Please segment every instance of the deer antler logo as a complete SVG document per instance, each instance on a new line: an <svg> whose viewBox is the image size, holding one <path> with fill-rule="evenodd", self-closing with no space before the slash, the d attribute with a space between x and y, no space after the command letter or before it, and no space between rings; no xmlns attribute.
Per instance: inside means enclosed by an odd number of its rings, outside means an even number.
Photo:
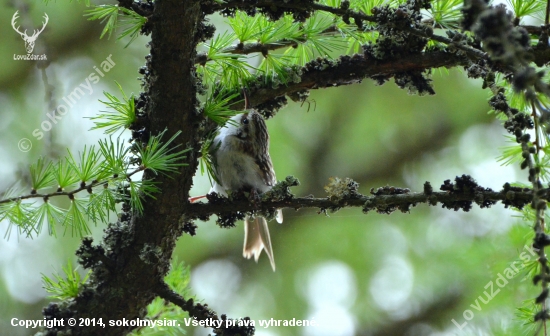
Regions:
<svg viewBox="0 0 550 336"><path fill-rule="evenodd" d="M35 42L40 33L42 33L48 22L49 18L47 14L45 12L43 17L45 20L41 29L39 30L34 30L34 32L31 37L26 34L27 29L23 32L19 31L19 27L20 26L16 27L16 21L18 18L18 11L16 11L12 18L12 26L15 31L20 34L23 39L25 43L25 47L27 51L28 54L32 53L35 45Z"/></svg>

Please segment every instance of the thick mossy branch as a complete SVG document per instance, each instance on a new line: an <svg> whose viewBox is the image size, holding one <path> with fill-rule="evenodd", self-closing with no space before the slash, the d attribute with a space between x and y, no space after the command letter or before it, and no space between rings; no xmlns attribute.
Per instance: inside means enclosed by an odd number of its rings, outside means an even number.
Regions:
<svg viewBox="0 0 550 336"><path fill-rule="evenodd" d="M464 175L455 179L454 183L447 179L441 186L439 192L434 192L429 181L424 185L423 192L412 192L408 189L387 186L371 190L371 196L360 194L357 190L357 183L349 179L333 179L325 189L329 193L328 197L321 198L305 197L293 197L289 195L282 197L275 195L270 199L264 196L260 203L251 202L244 197L230 199L217 197L213 194L208 195L212 202L188 204L182 222L187 223L191 219L207 220L211 215L215 214L219 217L227 218L236 214L235 209L239 209L239 213L259 211L264 213L268 213L277 208L292 208L296 210L303 208L318 208L321 212L328 211L335 211L347 207L361 207L364 213L372 211L379 213L388 214L394 211L409 212L412 207L422 203L433 205L441 204L443 208L457 210L469 211L474 203L484 208L500 202L506 207L522 208L533 200L533 189L515 187L505 184L501 190L497 191L479 186L470 176ZM548 199L550 195L550 189L544 189L541 198Z"/></svg>
<svg viewBox="0 0 550 336"><path fill-rule="evenodd" d="M469 63L468 59L462 56L443 51L433 51L424 53L412 55L406 58L382 61L376 59L369 55L342 56L336 60L318 59L308 63L293 76L293 81L275 88L266 85L260 80L249 84L249 101L250 107L255 107L283 96L306 90L324 88L358 83L367 78L372 78L378 81L382 78L386 80L397 74L422 71L431 68L463 66ZM234 110L244 109L244 103L242 100L231 105Z"/></svg>
<svg viewBox="0 0 550 336"><path fill-rule="evenodd" d="M144 173L144 179L154 179L162 189L162 193L144 203L142 216L134 216L132 209L126 209L117 223L110 224L105 230L103 241L97 248L85 241L80 251L80 263L92 268L89 287L75 299L58 304L53 303L43 310L46 319L74 317L92 317L105 320L142 319L147 315L146 306L157 296L153 289L167 274L176 239L183 233L177 222L184 207L182 199L187 199L192 180L198 166L197 153L190 150L183 163L188 165L173 167L176 172L168 176L163 174L155 175L153 171ZM135 105L147 118L147 128L139 134L157 134L166 129L166 135L170 138L181 131L181 136L177 137L174 144L187 148L199 148L203 136L198 127L205 118L197 111L197 83L193 61L198 43L212 37L212 26L207 26L198 0L166 0L155 2L155 9L152 17L150 54L147 58L145 77L147 81L144 87L146 98ZM98 326L66 326L47 329L44 335L125 335L136 327L118 326L104 328Z"/></svg>
<svg viewBox="0 0 550 336"><path fill-rule="evenodd" d="M318 89L358 83L365 79L370 78L378 82L383 82L397 75L421 72L428 69L433 69L441 67L449 68L470 65L471 61L462 55L445 51L429 51L412 55L398 59L386 60L378 60L368 53L362 55L358 54L351 56L341 56L335 60L323 59L319 58L310 62L298 70L291 70L293 80L285 85L281 84L274 88L270 82L267 86L262 79L249 83L249 107L256 107L273 101L278 98L295 94L305 90ZM550 62L550 49L536 49L531 52L536 64L545 64ZM237 110L244 110L244 102L243 98L237 98L230 108Z"/></svg>
<svg viewBox="0 0 550 336"><path fill-rule="evenodd" d="M338 8L307 1L284 1L283 2L269 1L228 1L224 2L206 1L201 4L207 14L219 11L227 15L234 15L236 10L241 10L249 15L253 15L264 10L295 14L316 11L324 11L341 17L347 22L352 17L356 22L366 21L374 23L372 30L379 31L380 35L376 43L362 46L365 50L364 55L342 56L338 60L319 59L312 61L302 68L289 68L286 76L290 81L267 81L261 75L245 84L250 87L250 107L257 107L265 117L271 117L275 111L286 104L286 96L312 89L351 84L370 77L380 84L394 76L396 84L414 94L434 94L433 90L422 72L427 69L431 69L443 66L447 68L462 66L471 67L472 62L488 63L489 57L476 41L464 34L451 30L446 32L449 37L434 35L432 27L423 23L418 13L419 8L428 4L421 1L409 1L396 7L379 6L372 9L373 16L349 9L349 3L345 2ZM279 47L287 47L298 42L282 40L275 43L267 44L256 43L240 44L225 49L228 53L245 54L256 52L266 53ZM541 46L528 50L528 57L540 66L550 61L550 49ZM444 50L424 49L423 39L439 42L439 46L445 46ZM194 62L204 65L209 59L204 55L199 55ZM480 13L466 10L473 24ZM506 64L491 62L496 70L505 68ZM244 109L244 104L239 102L230 106L235 109Z"/></svg>

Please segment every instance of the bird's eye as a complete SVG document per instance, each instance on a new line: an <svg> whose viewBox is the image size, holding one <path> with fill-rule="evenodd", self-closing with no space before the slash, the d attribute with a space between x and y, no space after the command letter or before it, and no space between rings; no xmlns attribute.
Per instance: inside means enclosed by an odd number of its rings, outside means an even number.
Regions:
<svg viewBox="0 0 550 336"><path fill-rule="evenodd" d="M246 125L246 124L250 123L249 122L248 118L244 117L241 122Z"/></svg>

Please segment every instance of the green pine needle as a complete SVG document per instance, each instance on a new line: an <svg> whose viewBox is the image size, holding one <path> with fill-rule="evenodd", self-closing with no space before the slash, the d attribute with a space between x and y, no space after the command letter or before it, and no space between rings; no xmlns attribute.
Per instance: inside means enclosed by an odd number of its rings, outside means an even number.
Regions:
<svg viewBox="0 0 550 336"><path fill-rule="evenodd" d="M216 144L213 143L216 133L213 133L207 137L203 144L201 148L200 167L201 174L204 175L206 172L209 179L210 184L213 185L213 181L219 182L216 176L214 167L214 163L210 154L213 151L217 150L217 148L212 148L212 146L217 146L219 147L220 143Z"/></svg>
<svg viewBox="0 0 550 336"><path fill-rule="evenodd" d="M109 39L113 33L118 27L122 28L122 32L117 39L117 40L130 35L130 40L125 47L135 40L139 34L143 25L147 22L147 18L141 16L134 11L117 5L112 5L100 5L86 11L85 16L89 16L88 20L101 20L100 22L105 25L100 36L101 39L107 34Z"/></svg>
<svg viewBox="0 0 550 336"><path fill-rule="evenodd" d="M130 179L135 173L148 169L155 173L169 174L177 171L183 164L184 154L187 150L176 151L177 147L171 145L180 132L178 132L165 143L159 142L164 133L151 137L147 145L143 147L134 144L136 150L131 152L132 147L118 138L116 142L111 139L99 140L99 148L85 146L83 152L73 155L69 150L67 157L61 159L55 164L40 158L30 166L31 183L34 189L26 195L22 187L8 189L0 200L0 221L5 220L9 223L6 238L10 235L15 226L22 235L31 237L41 232L43 227L47 224L50 235L56 235L56 224L62 224L65 233L70 229L72 234L81 237L91 233L87 221L106 223L112 213L116 212L116 204L127 200L140 214L143 210L142 199L152 196L160 191L154 180L134 181ZM55 198L65 198L70 198L70 206L66 209L58 207L50 202ZM49 193L37 194L35 189L53 188L57 190ZM39 204L28 202L38 198L44 201ZM231 96L226 100L221 99L223 105L235 97ZM218 113L222 114L223 107L218 105ZM141 162L140 166L135 166L135 162ZM124 189L129 190L124 195ZM80 193L81 198L75 198Z"/></svg>
<svg viewBox="0 0 550 336"><path fill-rule="evenodd" d="M52 236L56 237L57 233L55 228L57 223L62 223L67 214L65 209L60 208L54 205L50 202L43 202L35 211L34 209L33 215L29 222L34 227L34 231L37 235L42 231L42 227L44 223L48 223L48 233Z"/></svg>
<svg viewBox="0 0 550 336"><path fill-rule="evenodd" d="M117 39L117 41L127 36L131 37L129 41L125 46L125 48L129 46L139 35L143 26L147 23L147 18L144 17L138 14L134 11L126 8L121 8L121 9L125 15L123 15L120 21L119 27L121 27L122 31Z"/></svg>
<svg viewBox="0 0 550 336"><path fill-rule="evenodd" d="M223 59L218 60L217 64L221 66L221 77L219 78L221 82L226 84L226 88L233 91L246 86L247 81L251 76L249 69L254 69L251 65L247 63L245 57L234 57L235 55L231 55L234 56Z"/></svg>
<svg viewBox="0 0 550 336"><path fill-rule="evenodd" d="M41 157L36 163L31 165L29 169L30 173L32 188L35 192L40 189L46 188L51 186L55 179L54 168L51 161L46 162L46 159Z"/></svg>
<svg viewBox="0 0 550 336"><path fill-rule="evenodd" d="M295 57L287 55L279 55L271 53L264 57L262 62L259 67L259 70L261 70L265 73L264 81L266 84L270 82L273 83L281 83L285 84L289 81L290 77L290 70L289 63L294 62Z"/></svg>
<svg viewBox="0 0 550 336"><path fill-rule="evenodd" d="M498 163L500 161L502 166L504 166L519 162L523 159L522 156L522 149L520 145L516 143L515 138L510 136L506 136L509 143L512 143L512 145L500 148L503 154L497 158Z"/></svg>
<svg viewBox="0 0 550 336"><path fill-rule="evenodd" d="M190 280L190 266L185 266L185 262L179 262L176 256L172 262L171 269L164 279L171 289L175 292L182 296L187 297L190 290L188 287Z"/></svg>
<svg viewBox="0 0 550 336"><path fill-rule="evenodd" d="M144 207L142 201L145 197L150 197L155 199L154 194L160 192L160 189L157 187L156 182L149 180L143 180L139 181L129 181L130 197L130 204L133 209L139 214L143 214Z"/></svg>
<svg viewBox="0 0 550 336"><path fill-rule="evenodd" d="M228 94L225 92L220 92L215 95L211 94L207 97L203 110L203 114L216 123L220 126L222 126L226 123L228 119L242 112L242 111L233 110L229 107L234 99L240 96L240 93Z"/></svg>
<svg viewBox="0 0 550 336"><path fill-rule="evenodd" d="M64 235L70 226L72 236L83 237L87 235L91 234L87 221L85 216L89 201L85 199L76 199L71 200L71 204L66 214L63 224L65 228Z"/></svg>
<svg viewBox="0 0 550 336"><path fill-rule="evenodd" d="M225 88L229 90L237 90L243 87L251 75L249 70L254 68L246 62L246 57L242 55L226 54L221 53L216 55L216 58L208 62L203 66L198 67L197 70L203 77L204 84L211 86L216 85L216 83L223 83Z"/></svg>
<svg viewBox="0 0 550 336"><path fill-rule="evenodd" d="M236 39L236 35L227 31L222 34L218 34L212 39L210 43L206 44L208 50L207 55L209 59L216 59L218 54L222 53L223 55L223 50L227 48L232 45Z"/></svg>
<svg viewBox="0 0 550 336"><path fill-rule="evenodd" d="M100 191L89 195L89 202L85 211L89 219L91 219L95 224L99 221L103 223L107 223L111 213L116 213L116 200L117 202L116 194L113 190L104 187L100 187Z"/></svg>
<svg viewBox="0 0 550 336"><path fill-rule="evenodd" d="M321 3L328 6L339 8L341 5L341 0L322 0ZM354 3L356 3L355 1Z"/></svg>
<svg viewBox="0 0 550 336"><path fill-rule="evenodd" d="M462 14L463 0L437 0L432 3L431 9L427 10L429 14L433 20L436 27L439 27L447 29L455 29L459 28L462 18Z"/></svg>
<svg viewBox="0 0 550 336"><path fill-rule="evenodd" d="M64 266L62 271L66 274L64 278L58 274L54 274L52 279L43 274L42 273L43 288L50 294L49 298L61 300L65 300L77 297L82 287L89 278L90 272L88 272L82 279L76 268L73 270L70 260L65 268Z"/></svg>
<svg viewBox="0 0 550 336"><path fill-rule="evenodd" d="M103 162L102 171L98 175L98 179L102 180L108 177L116 178L125 174L128 168L127 156L131 147L125 145L125 143L118 137L115 145L111 138L108 140L99 140L99 145L101 154L104 160Z"/></svg>
<svg viewBox="0 0 550 336"><path fill-rule="evenodd" d="M11 234L11 230L13 226L17 227L20 233L20 234L24 234L28 237L32 235L33 226L29 224L33 216L32 209L32 204L24 203L20 200L17 201L6 203L0 205L0 221L8 220L9 224L5 237L9 237Z"/></svg>
<svg viewBox="0 0 550 336"><path fill-rule="evenodd" d="M509 4L517 18L521 18L525 16L533 16L543 11L546 5L546 1L540 0L507 0L508 5Z"/></svg>
<svg viewBox="0 0 550 336"><path fill-rule="evenodd" d="M237 11L235 16L233 18L229 18L229 23L234 33L241 43L248 42L254 40L257 34L259 22L262 16L258 15L252 17L248 16L248 15L241 11Z"/></svg>
<svg viewBox="0 0 550 336"><path fill-rule="evenodd" d="M55 171L55 178L58 184L58 188L62 190L78 182L78 177L73 167L69 162L68 158L62 159L57 163Z"/></svg>
<svg viewBox="0 0 550 336"><path fill-rule="evenodd" d="M228 53L224 51L231 46L236 40L235 33L225 32L215 36L210 43L205 44L205 47L208 48L207 53L208 62L197 70L203 74L206 85L212 85L218 81L222 81L227 89L236 89L243 86L243 82L250 76L249 70L254 68L246 62L246 56Z"/></svg>
<svg viewBox="0 0 550 336"><path fill-rule="evenodd" d="M521 322L524 327L521 329L522 335L532 335L537 334L536 329L537 331L538 324L534 323L533 317L538 313L538 309L535 305L533 300L525 300L525 306L517 308L516 315L517 319Z"/></svg>
<svg viewBox="0 0 550 336"><path fill-rule="evenodd" d="M86 10L85 16L89 16L88 20L101 20L100 22L105 24L105 26L101 33L100 38L108 34L108 38L110 38L117 25L118 17L119 13L119 9L118 5L99 5L90 10Z"/></svg>
<svg viewBox="0 0 550 336"><path fill-rule="evenodd" d="M302 41L295 47L288 47L284 54L292 57L293 64L298 64L302 66L308 62L319 56L331 58L331 54L336 50L342 49L346 47L346 43L342 37L342 33L339 34L340 36L334 34L338 29L334 24L334 18L324 13L316 13L302 25L300 29L300 38L295 41Z"/></svg>
<svg viewBox="0 0 550 336"><path fill-rule="evenodd" d="M283 18L275 22L269 20L263 16L259 16L258 22L258 26L259 32L257 36L258 42L265 44L276 43L283 40L292 40L295 38L300 36L300 25L294 21L290 15L285 15Z"/></svg>
<svg viewBox="0 0 550 336"><path fill-rule="evenodd" d="M539 169L539 176L542 181L547 182L549 181L550 177L549 166L550 168L550 157L546 154L541 156L540 153L538 153L534 155L535 159L535 167Z"/></svg>
<svg viewBox="0 0 550 336"><path fill-rule="evenodd" d="M106 128L105 133L108 134L112 134L130 127L136 121L135 106L135 98L132 93L128 98L119 83L115 81L116 84L122 94L123 99L122 100L109 93L104 91L104 95L107 97L108 101L99 101L115 111L101 111L106 112L94 117L90 117L91 120L94 120L95 126L90 129L92 130Z"/></svg>
<svg viewBox="0 0 550 336"><path fill-rule="evenodd" d="M161 173L167 175L169 173L175 173L179 167L187 165L182 162L186 157L184 154L190 149L182 150L175 152L173 151L182 145L171 147L170 146L175 139L181 132L181 131L176 132L167 142L161 144L161 139L166 130L156 136L151 136L146 146L144 147L137 147L143 168L151 171L156 174Z"/></svg>
<svg viewBox="0 0 550 336"><path fill-rule="evenodd" d="M84 183L88 181L92 181L96 180L102 168L103 161L102 161L98 151L95 150L95 146L91 146L89 149L85 146L83 151L84 152L80 153L79 162L77 162L70 151L68 151L68 162L72 167L74 171L80 182Z"/></svg>

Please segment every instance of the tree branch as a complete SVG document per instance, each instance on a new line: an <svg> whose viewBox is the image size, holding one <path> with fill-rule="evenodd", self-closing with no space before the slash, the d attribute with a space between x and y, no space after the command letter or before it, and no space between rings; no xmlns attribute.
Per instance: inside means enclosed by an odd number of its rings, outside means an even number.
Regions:
<svg viewBox="0 0 550 336"><path fill-rule="evenodd" d="M92 181L87 186L85 182L80 183L80 187L70 191L63 191L63 189L59 189L55 192L44 194L40 194L35 190L31 190L30 194L14 197L4 199L0 199L0 204L10 203L22 200L36 198L42 198L45 202L50 198L57 196L66 196L70 199L73 199L75 194L85 190L92 194L92 189L100 186L104 186L116 178L112 178L112 180ZM137 173L141 172L146 168L142 167L139 167L122 177L128 180Z"/></svg>
<svg viewBox="0 0 550 336"><path fill-rule="evenodd" d="M119 6L122 7L135 11L138 14L144 17L150 17L153 13L154 8L154 4L152 2L148 1L147 2L130 0L119 0Z"/></svg>
<svg viewBox="0 0 550 336"><path fill-rule="evenodd" d="M518 27L520 27L524 28L529 34L539 35L546 31L548 28L547 26L543 25L538 26L530 25L522 25Z"/></svg>
<svg viewBox="0 0 550 336"><path fill-rule="evenodd" d="M222 53L245 55L255 53L262 53L287 47L296 45L299 43L303 43L308 40L304 38L305 39L287 40L283 40L271 43L254 43L238 44L222 50ZM487 54L481 51L463 44L457 43L450 39L442 36L430 34L416 29L410 29L416 35L453 46L457 49L464 51L468 55L474 58L483 59L488 59ZM195 60L195 64L201 64L203 65L210 60L205 52L198 54ZM332 28L323 33L334 31L334 27L330 27Z"/></svg>
<svg viewBox="0 0 550 336"><path fill-rule="evenodd" d="M196 151L189 151L184 166L180 167L178 178L172 179L168 176L145 173L144 179L155 179L162 191L155 199L147 199L142 216L133 216L129 206L125 205L118 221L109 225L105 230L103 244L96 246L91 246L91 240L84 242L77 254L82 265L91 268L90 282L76 298L59 305L54 302L44 309L45 319L64 318L101 318L105 321L144 318L147 306L155 296L154 288L164 277L168 271L173 250L181 231L178 227L178 219L183 207L181 200L187 198L198 163ZM144 79L143 110L148 120L146 133L155 135L166 131L165 136L169 138L181 131L173 144L198 148L201 135L196 125L202 122L204 117L197 112L196 81L193 62L198 42L209 38L211 31L203 24L204 17L199 0L164 0L155 2L155 10L151 20L157 24L152 25L150 54L147 58L147 74ZM106 328L99 326L67 326L48 329L46 335L68 334L75 335L119 335L129 333L134 327L119 325ZM115 267L106 266L105 258ZM137 138L138 143L147 142ZM180 111L171 113L165 111Z"/></svg>
<svg viewBox="0 0 550 336"><path fill-rule="evenodd" d="M342 56L336 60L320 59L309 62L300 70L301 74L297 74L293 82L273 88L269 85L250 88L250 107L254 107L278 97L306 90L354 84L360 82L366 78L373 78L377 80L381 78L387 79L396 74L412 71L423 71L430 68L463 66L469 64L469 60L462 56L443 51L432 51L409 56L411 57L383 61L357 54L352 56ZM244 103L242 100L231 105L234 110L244 109Z"/></svg>
<svg viewBox="0 0 550 336"><path fill-rule="evenodd" d="M229 47L222 50L221 53L241 55L246 55L254 53L265 53L269 51L297 45L298 43L302 43L307 42L307 38L298 38L291 40L281 40L276 42L270 43L240 43ZM195 60L195 64L199 64L203 65L210 60L205 52L201 52L203 53L198 54ZM333 33L338 31L335 26L331 26L319 34L321 35L326 34Z"/></svg>
<svg viewBox="0 0 550 336"><path fill-rule="evenodd" d="M156 290L157 295L165 300L178 306L183 310L188 312L190 316L195 318L199 321L206 321L213 327L215 334L221 336L228 335L226 336L234 335L249 336L254 335L255 328L248 326L248 323L241 323L241 327L237 321L233 320L229 324L227 317L223 313L220 319L217 313L210 309L207 304L203 304L199 303L195 304L193 299L186 300L181 296L169 288L166 283L161 283ZM241 320L250 320L246 317Z"/></svg>
<svg viewBox="0 0 550 336"><path fill-rule="evenodd" d="M266 1L251 2L233 1L229 1L224 3L216 3L208 5L208 10L212 12L219 10L231 8L239 9L262 8L281 8L291 10L318 10L327 12L344 17L351 17L358 21L366 21L376 23L381 23L375 15L367 15L362 12L354 11L344 7L338 8L312 2L311 3L305 2L298 3L294 2ZM433 34L433 28L429 26L423 26L427 29L420 29L405 25L400 26L389 23L394 29L405 31L417 36L431 39L449 45L453 45L458 49L463 50L469 57L477 58L488 59L486 53L477 49L461 43L456 43L451 39L441 36Z"/></svg>
<svg viewBox="0 0 550 336"><path fill-rule="evenodd" d="M415 71L420 71L442 67L449 68L469 65L471 61L467 58L458 54L445 51L428 51L418 54L413 54L405 58L386 60L377 60L358 54L351 56L342 56L335 60L319 59L309 62L297 74L293 75L294 81L290 83L273 88L271 83L267 85L259 83L250 88L249 103L252 108L280 97L307 90L354 84L360 82L366 78L371 78L378 81L382 77L385 81L397 74ZM550 48L532 50L533 61L539 66L550 62ZM230 107L236 110L244 110L244 101L238 97Z"/></svg>
<svg viewBox="0 0 550 336"><path fill-rule="evenodd" d="M375 22L375 16L365 14L361 12L357 12L347 9L333 7L317 3L304 1L305 2L295 2L287 1L289 2L277 1L257 1L250 2L238 0L232 0L221 3L213 1L202 5L205 12L210 13L226 9L241 9L264 8L278 8L290 10L319 10L329 12L341 16L347 15L351 17L356 17L364 21Z"/></svg>
<svg viewBox="0 0 550 336"><path fill-rule="evenodd" d="M388 214L394 211L409 212L411 207L424 203L431 205L441 204L447 209L470 211L473 202L483 208L491 206L500 201L507 207L513 206L521 209L533 199L533 189L512 187L507 183L500 192L478 186L471 177L464 175L455 179L455 184L447 180L441 186L441 192L433 192L430 182L425 183L423 192L412 192L407 189L386 186L375 190L371 189L371 196L362 195L356 191L357 184L351 180L336 181L337 186L329 185L329 189L338 191L324 198L318 198L308 197L296 198L288 192L272 191L266 193L260 203L254 203L243 197L238 197L232 200L225 198L220 198L215 194L209 194L209 203L200 203L188 204L180 222L182 224L196 218L204 220L215 213L219 217L235 215L235 209L239 209L239 212L257 211L269 213L272 209L289 208L297 210L303 208L318 208L321 212L334 211L347 207L361 207L364 213L375 211L379 213ZM288 177L285 181L277 183L274 190L287 188L292 177ZM544 195L550 195L550 189L545 189Z"/></svg>

